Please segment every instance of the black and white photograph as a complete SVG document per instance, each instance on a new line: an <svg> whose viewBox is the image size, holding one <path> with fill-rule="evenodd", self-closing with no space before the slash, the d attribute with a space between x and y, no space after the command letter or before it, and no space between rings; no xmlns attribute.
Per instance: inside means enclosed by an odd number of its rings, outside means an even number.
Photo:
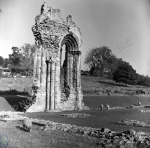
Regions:
<svg viewBox="0 0 150 148"><path fill-rule="evenodd" d="M150 148L150 54L150 0L0 0L0 148Z"/></svg>

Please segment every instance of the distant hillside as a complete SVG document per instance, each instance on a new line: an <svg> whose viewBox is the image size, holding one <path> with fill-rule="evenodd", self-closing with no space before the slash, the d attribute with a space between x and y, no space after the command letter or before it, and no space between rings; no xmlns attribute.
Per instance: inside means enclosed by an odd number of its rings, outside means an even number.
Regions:
<svg viewBox="0 0 150 148"><path fill-rule="evenodd" d="M135 90L142 90L146 92L148 94L150 94L150 87L145 87L134 85L126 85L122 83L117 83L114 81L113 80L100 77L82 76L81 78L81 82L83 93L94 93L98 94L99 92L102 93L106 93L110 92L114 93L133 94L137 91ZM27 92L31 93L32 84L33 82L33 78L1 78L0 81L0 94L3 94L3 92L8 93L4 91L9 91L16 90L20 92Z"/></svg>
<svg viewBox="0 0 150 148"><path fill-rule="evenodd" d="M150 87L147 87L135 85L126 85L122 83L117 83L114 81L110 79L99 77L83 76L81 77L82 85L82 89L84 93L98 93L100 92L105 93L110 92L115 93L132 94L133 94L137 91L135 90L142 90L146 92L148 94L150 94Z"/></svg>

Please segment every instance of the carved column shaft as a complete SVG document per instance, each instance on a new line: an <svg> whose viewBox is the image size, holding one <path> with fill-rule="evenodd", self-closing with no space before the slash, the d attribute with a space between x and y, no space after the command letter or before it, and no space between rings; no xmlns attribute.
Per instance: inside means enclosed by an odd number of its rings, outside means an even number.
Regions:
<svg viewBox="0 0 150 148"><path fill-rule="evenodd" d="M76 55L76 87L78 91L79 83L79 55Z"/></svg>
<svg viewBox="0 0 150 148"><path fill-rule="evenodd" d="M81 86L80 83L81 83L80 78L81 80L80 73L80 56L81 52L78 50L74 51L71 51L70 54L72 55L73 59L73 63L69 65L71 65L71 67L72 73L71 71L72 75L72 83L74 88L76 89Z"/></svg>
<svg viewBox="0 0 150 148"><path fill-rule="evenodd" d="M34 79L37 75L37 50L35 50L34 63Z"/></svg>
<svg viewBox="0 0 150 148"><path fill-rule="evenodd" d="M55 108L55 94L54 96L55 90L54 92L55 86L55 63L53 63L55 62L51 63L51 89L50 87L51 91L51 96L50 94L51 102L51 110L54 110Z"/></svg>
<svg viewBox="0 0 150 148"><path fill-rule="evenodd" d="M83 106L83 96L81 88L81 53L80 51L78 62L77 69L78 69L77 73L78 77L77 81L77 85L78 99L78 106L81 110Z"/></svg>
<svg viewBox="0 0 150 148"><path fill-rule="evenodd" d="M47 62L47 67L46 80L46 110L49 110L50 108L50 87L51 89L50 82L50 78L51 72L50 74L51 68L51 66L49 62Z"/></svg>
<svg viewBox="0 0 150 148"><path fill-rule="evenodd" d="M38 85L40 83L40 79L41 71L41 47L37 49L37 67L36 72L37 70L37 75Z"/></svg>
<svg viewBox="0 0 150 148"><path fill-rule="evenodd" d="M55 97L56 101L55 99L55 106L56 104L59 105L60 101L61 98L60 97L61 94L60 89L60 60L58 57L55 64L55 89L54 87L55 91L55 95L54 93Z"/></svg>
<svg viewBox="0 0 150 148"><path fill-rule="evenodd" d="M41 55L42 53L41 58L41 78L40 79L41 85L45 85L46 83L46 53L44 49L43 47L41 53L42 51Z"/></svg>
<svg viewBox="0 0 150 148"><path fill-rule="evenodd" d="M73 81L72 79L73 83L72 81L74 89L75 87L75 75L76 77L75 69L76 71L75 67L76 65L75 66L76 62L76 59L74 58L76 58L74 54L75 53L72 53L73 57L73 62L72 73L72 77Z"/></svg>
<svg viewBox="0 0 150 148"><path fill-rule="evenodd" d="M70 82L69 76L70 70L70 66L69 68L70 64L70 55L68 51L67 52L67 83L69 86Z"/></svg>
<svg viewBox="0 0 150 148"><path fill-rule="evenodd" d="M77 90L77 86L78 72L78 54L75 54L74 56L75 60L74 71L74 76L75 74L74 79L74 85Z"/></svg>
<svg viewBox="0 0 150 148"><path fill-rule="evenodd" d="M70 54L69 62L70 64L69 66L70 72L69 76L70 74L70 88L73 88L73 56L74 55Z"/></svg>
<svg viewBox="0 0 150 148"><path fill-rule="evenodd" d="M81 52L78 56L77 65L77 90L81 89Z"/></svg>
<svg viewBox="0 0 150 148"><path fill-rule="evenodd" d="M60 69L61 71L62 59L62 47L60 50ZM61 82L61 75L60 77L60 84Z"/></svg>

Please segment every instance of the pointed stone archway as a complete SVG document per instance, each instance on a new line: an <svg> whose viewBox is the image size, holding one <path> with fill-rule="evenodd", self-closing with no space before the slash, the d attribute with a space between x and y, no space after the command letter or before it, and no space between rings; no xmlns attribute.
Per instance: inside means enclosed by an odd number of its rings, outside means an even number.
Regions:
<svg viewBox="0 0 150 148"><path fill-rule="evenodd" d="M80 52L82 42L81 38L81 34L80 30L72 20L72 16L70 15L67 17L65 22L61 17L60 9L55 9L48 6L45 2L41 8L41 14L37 16L35 20L35 24L32 28L33 33L35 37L37 50L36 48L34 63L34 76L33 91L33 95L32 100L30 104L26 109L27 112L56 111L54 110L67 110L84 109L83 97L81 87L81 72L80 74L81 68L80 64L81 62L81 50ZM62 64L62 53L63 49L65 53L65 58Z"/></svg>

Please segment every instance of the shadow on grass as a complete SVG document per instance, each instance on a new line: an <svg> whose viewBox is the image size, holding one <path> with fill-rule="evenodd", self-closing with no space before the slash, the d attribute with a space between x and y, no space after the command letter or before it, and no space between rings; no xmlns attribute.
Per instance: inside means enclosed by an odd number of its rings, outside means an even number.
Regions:
<svg viewBox="0 0 150 148"><path fill-rule="evenodd" d="M127 85L119 83L112 82L104 81L99 80L98 82L104 84L116 86L129 87Z"/></svg>
<svg viewBox="0 0 150 148"><path fill-rule="evenodd" d="M25 131L23 127L19 126L16 126L16 128L20 130Z"/></svg>
<svg viewBox="0 0 150 148"><path fill-rule="evenodd" d="M26 92L19 92L15 90L11 90L9 91L0 91L0 96L4 98L8 103L9 104L7 107L6 103L5 106L6 110L8 106L10 105L14 110L15 111L24 112L25 110L24 111L25 106L29 105L30 99L31 101L31 96L28 96L30 95Z"/></svg>
<svg viewBox="0 0 150 148"><path fill-rule="evenodd" d="M16 90L10 90L8 91L0 91L0 95L29 95L27 91L26 93L25 91L20 92Z"/></svg>

